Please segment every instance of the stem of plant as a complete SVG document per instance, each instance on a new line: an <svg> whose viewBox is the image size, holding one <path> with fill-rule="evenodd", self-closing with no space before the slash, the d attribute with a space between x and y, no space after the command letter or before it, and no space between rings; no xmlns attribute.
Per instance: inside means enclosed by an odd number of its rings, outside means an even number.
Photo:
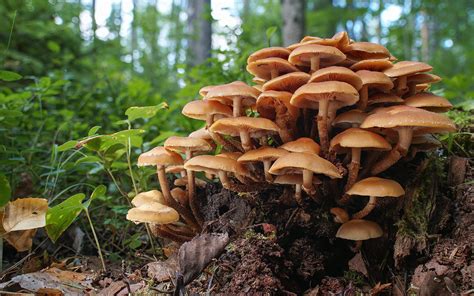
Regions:
<svg viewBox="0 0 474 296"><path fill-rule="evenodd" d="M128 146L126 150L127 154L127 162L129 170L130 175L136 196L138 194L138 190L137 187L133 174L131 163L131 156L130 158L131 152L131 140L129 136L128 139L128 143L127 141ZM128 122L128 130L132 129L131 128L131 124L129 120Z"/></svg>
<svg viewBox="0 0 474 296"><path fill-rule="evenodd" d="M107 270L104 259L102 253L99 241L94 228L92 221L87 208L84 208L87 218L91 228L96 245L101 262L103 268L103 272Z"/></svg>

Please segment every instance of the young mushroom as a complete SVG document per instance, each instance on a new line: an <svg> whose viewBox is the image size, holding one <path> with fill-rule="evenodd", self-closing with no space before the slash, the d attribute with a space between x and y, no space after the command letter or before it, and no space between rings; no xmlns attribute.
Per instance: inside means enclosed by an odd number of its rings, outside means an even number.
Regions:
<svg viewBox="0 0 474 296"><path fill-rule="evenodd" d="M362 150L384 150L386 151L391 149L390 143L381 136L372 132L358 128L350 128L336 135L331 141L330 146L330 150L338 154L342 153L351 155L351 161L348 167L349 171L345 189L348 190L357 180L359 171L361 154ZM344 203L347 201L343 198L340 202Z"/></svg>
<svg viewBox="0 0 474 296"><path fill-rule="evenodd" d="M288 59L291 64L298 66L310 66L310 73L312 73L323 67L334 65L346 59L346 57L340 50L335 47L315 44L303 44L299 46L292 51Z"/></svg>
<svg viewBox="0 0 474 296"><path fill-rule="evenodd" d="M266 182L272 182L273 178L269 171L273 161L286 154L290 152L283 149L265 146L255 150L251 150L245 153L238 158L238 162L242 163L257 162L263 162L264 171L265 177Z"/></svg>
<svg viewBox="0 0 474 296"><path fill-rule="evenodd" d="M374 71L360 70L355 73L362 79L362 87L360 90L360 99L358 103L358 108L364 111L367 107L368 100L369 96L369 90L373 90L375 89L383 92L387 92L393 88L393 83L389 77L383 73Z"/></svg>
<svg viewBox="0 0 474 296"><path fill-rule="evenodd" d="M184 106L181 113L185 116L193 119L202 120L206 122L206 128L212 125L216 119L227 117L232 117L233 113L229 106L223 104L217 101L203 100L196 100L188 103Z"/></svg>
<svg viewBox="0 0 474 296"><path fill-rule="evenodd" d="M404 103L404 100L398 96L393 94L383 93L377 93L372 95L371 95L369 99L368 100L368 105L372 108L395 105L399 105Z"/></svg>
<svg viewBox="0 0 474 296"><path fill-rule="evenodd" d="M368 196L370 197L368 202L363 209L356 213L352 215L352 219L361 219L368 215L375 207L377 203L377 198L384 197L399 197L405 194L404 190L399 183L392 180L375 177L370 177L357 182L345 193L350 196L356 195L359 196Z"/></svg>
<svg viewBox="0 0 474 296"><path fill-rule="evenodd" d="M321 157L315 154L293 152L295 153L289 153L278 158L271 167L269 171L272 174L276 175L299 174L303 174L303 184L302 189L314 198L317 190L313 184L313 178L314 174L321 174L330 177L331 179L338 178L342 178L337 168L332 163Z"/></svg>
<svg viewBox="0 0 474 296"><path fill-rule="evenodd" d="M412 140L414 130L418 130L432 132L451 132L456 130L455 124L447 117L441 114L430 112L425 110L407 106L400 105L382 109L368 116L360 126L362 128L375 128L394 129L398 134L398 142L387 155L375 164L371 171L371 175L376 175L386 170L398 161L401 157L406 155Z"/></svg>
<svg viewBox="0 0 474 296"><path fill-rule="evenodd" d="M151 203L155 202L156 203L165 204L166 201L165 201L163 196L161 192L157 190L149 190L151 191L142 192L138 194L133 198L131 202L133 206L138 207L142 205Z"/></svg>
<svg viewBox="0 0 474 296"><path fill-rule="evenodd" d="M186 222L192 227L196 229L200 229L200 227L195 221L192 213L187 208L183 207L177 202L171 196L167 178L166 175L165 168L169 166L179 165L183 165L183 159L178 153L168 150L163 147L156 147L151 150L140 155L137 164L139 166L156 166L158 178L165 202L169 206L177 210Z"/></svg>
<svg viewBox="0 0 474 296"><path fill-rule="evenodd" d="M441 113L445 112L451 109L453 106L448 100L443 97L435 95L431 93L427 92L422 92L409 97L404 100L405 105L418 108L421 108L432 112Z"/></svg>
<svg viewBox="0 0 474 296"><path fill-rule="evenodd" d="M365 70L382 72L393 66L392 62L387 58L383 58L385 59L365 59L358 62L354 64L349 68L354 71Z"/></svg>
<svg viewBox="0 0 474 296"><path fill-rule="evenodd" d="M342 51L349 57L353 59L358 61L362 60L375 59L385 59L390 57L390 53L387 48L379 44L368 42L353 42L342 48Z"/></svg>
<svg viewBox="0 0 474 296"><path fill-rule="evenodd" d="M301 108L305 108L318 109L317 123L320 141L320 144L324 154L327 154L329 145L328 136L328 110L331 105L337 103L339 107L354 105L359 99L359 95L356 89L351 85L347 83L338 81L327 81L325 82L309 83L299 88L292 97L291 104Z"/></svg>
<svg viewBox="0 0 474 296"><path fill-rule="evenodd" d="M350 219L348 214L347 211L342 208L336 207L330 209L330 213L334 216L334 222L341 224L343 224L349 221L349 219Z"/></svg>
<svg viewBox="0 0 474 296"><path fill-rule="evenodd" d="M228 105L233 107L233 116L238 117L242 115L242 109L254 105L258 96L261 92L243 82L239 81L236 81L231 83L217 86L211 88L204 98L204 99L212 101L217 101L223 104Z"/></svg>
<svg viewBox="0 0 474 296"><path fill-rule="evenodd" d="M290 152L301 152L319 155L320 151L320 145L310 138L304 137L302 137L290 142L288 142L280 146L279 148L286 150Z"/></svg>
<svg viewBox="0 0 474 296"><path fill-rule="evenodd" d="M265 118L245 117L235 117L231 118L224 118L217 121L209 128L211 132L217 133L234 137L240 136L241 143L244 151L248 151L253 149L252 138L260 138L281 133L279 127L275 123L270 120Z"/></svg>
<svg viewBox="0 0 474 296"><path fill-rule="evenodd" d="M371 221L358 219L353 219L341 225L336 233L336 237L348 240L351 240L356 242L354 247L351 249L355 252L358 252L362 245L362 241L377 238L383 236L383 231L377 223Z"/></svg>
<svg viewBox="0 0 474 296"><path fill-rule="evenodd" d="M407 84L407 77L408 77L417 73L423 72L427 72L432 70L432 66L425 63L413 61L403 61L396 63L390 68L384 71L384 74L393 79L396 78L396 86L395 90L397 95L401 96L409 91Z"/></svg>
<svg viewBox="0 0 474 296"><path fill-rule="evenodd" d="M266 82L263 85L262 91L267 91L271 90L275 91L283 91L287 92L294 93L298 88L307 83L310 78L310 75L304 72L293 72L283 75L279 76L273 79Z"/></svg>
<svg viewBox="0 0 474 296"><path fill-rule="evenodd" d="M425 73L418 73L420 74L415 74L408 77L407 79L408 91L407 96L411 96L417 93L418 91L417 87L420 85L424 85L428 84L437 83L441 81L441 77L438 76L433 74Z"/></svg>
<svg viewBox="0 0 474 296"><path fill-rule="evenodd" d="M273 57L287 60L290 53L290 52L291 51L286 48L282 47L268 47L255 51L254 53L250 54L248 58L247 59L247 64L263 59L269 58Z"/></svg>
<svg viewBox="0 0 474 296"><path fill-rule="evenodd" d="M285 59L280 58L276 57L269 57L271 58L260 59L255 61L248 64L246 70L251 74L266 80L270 80L275 78L280 75L298 71L300 70L291 64Z"/></svg>
<svg viewBox="0 0 474 296"><path fill-rule="evenodd" d="M295 185L295 198L296 202L300 205L303 205L302 195L303 175L299 174L286 174L282 175L278 175L274 180L275 185L276 184L289 185ZM313 178L312 182L314 187L318 186L322 182L315 176L313 176Z"/></svg>
<svg viewBox="0 0 474 296"><path fill-rule="evenodd" d="M350 127L359 127L360 125L365 119L368 115L368 114L360 110L356 109L352 109L352 110L347 111L336 116L332 123L333 126L339 128L346 129Z"/></svg>

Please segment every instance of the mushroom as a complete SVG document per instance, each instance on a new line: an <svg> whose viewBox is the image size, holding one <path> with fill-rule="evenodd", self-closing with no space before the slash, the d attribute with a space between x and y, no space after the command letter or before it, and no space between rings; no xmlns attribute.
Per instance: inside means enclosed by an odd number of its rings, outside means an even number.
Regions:
<svg viewBox="0 0 474 296"><path fill-rule="evenodd" d="M186 191L178 187L174 187L170 192L173 198L176 200L184 207L188 206L189 204L188 193L187 195Z"/></svg>
<svg viewBox="0 0 474 296"><path fill-rule="evenodd" d="M283 142L291 141L296 133L296 123L299 113L298 108L290 104L292 94L284 91L266 91L261 93L257 100L257 110L261 117L274 121L281 131L280 135Z"/></svg>
<svg viewBox="0 0 474 296"><path fill-rule="evenodd" d="M238 162L244 163L253 162L263 162L265 178L266 182L272 182L273 178L269 171L273 161L289 152L285 150L280 148L268 147L262 147L255 150L251 150L245 153L238 158Z"/></svg>
<svg viewBox="0 0 474 296"><path fill-rule="evenodd" d="M302 197L302 192L301 190L303 182L303 175L299 174L285 174L283 175L279 175L274 179L274 183L276 184L289 185L295 185L295 199L298 204L301 205L303 204ZM313 176L313 181L312 179L313 186L317 186L317 185L321 184L321 181L315 176Z"/></svg>
<svg viewBox="0 0 474 296"><path fill-rule="evenodd" d="M210 155L200 155L192 158L185 163L185 169L195 171L200 171L213 174L218 175L221 182L224 188L231 190L233 190L233 187L228 177L227 173L231 173L242 176L251 177L249 171L241 164L232 158L226 157L222 157Z"/></svg>
<svg viewBox="0 0 474 296"><path fill-rule="evenodd" d="M155 202L152 202L143 204L138 207L132 208L127 213L126 219L132 221L136 223L143 223L166 224L176 222L179 220L179 216L178 212L174 209L165 205Z"/></svg>
<svg viewBox="0 0 474 296"><path fill-rule="evenodd" d="M256 61L249 63L246 68L249 73L263 79L268 80L273 79L277 77L282 74L285 74L298 71L300 70L291 64L285 59L280 58L276 57L269 57L271 58L260 59Z"/></svg>
<svg viewBox="0 0 474 296"><path fill-rule="evenodd" d="M328 139L328 131L327 127L329 106L337 102L339 107L352 105L359 100L359 95L356 89L348 83L336 81L327 81L325 82L309 83L299 88L294 94L291 99L291 104L301 108L305 108L318 109L317 123L321 147L325 155L328 151L329 144Z"/></svg>
<svg viewBox="0 0 474 296"><path fill-rule="evenodd" d="M260 86L264 85L267 81L268 80L258 77L254 77L253 79L252 77L252 82L256 83L257 84L252 87L254 87L258 86L256 85ZM257 89L260 91L262 90Z"/></svg>
<svg viewBox="0 0 474 296"><path fill-rule="evenodd" d="M142 205L151 203L155 202L156 203L165 204L165 201L161 192L157 190L149 190L151 191L142 192L138 194L133 198L131 202L133 206L138 207Z"/></svg>
<svg viewBox="0 0 474 296"><path fill-rule="evenodd" d="M418 73L420 74L415 74L408 77L407 78L408 91L407 96L411 96L417 93L417 87L421 85L431 84L433 83L437 83L441 81L441 77L438 76L433 74L423 73Z"/></svg>
<svg viewBox="0 0 474 296"><path fill-rule="evenodd" d="M315 82L334 81L338 81L345 82L353 86L356 90L360 90L362 87L362 81L360 77L355 73L351 70L347 68L338 66L330 66L332 67L323 68L318 70L312 74L308 82L310 83Z"/></svg>
<svg viewBox="0 0 474 296"><path fill-rule="evenodd" d="M405 99L405 105L418 108L421 108L432 112L441 113L445 112L451 109L453 106L448 100L443 97L435 95L431 93L427 92L422 92L409 97Z"/></svg>
<svg viewBox="0 0 474 296"><path fill-rule="evenodd" d="M217 101L223 104L233 106L233 116L236 117L241 116L243 107L248 107L255 104L257 98L260 93L258 90L240 81L236 81L231 83L217 86L211 88L204 98L204 99L212 101Z"/></svg>
<svg viewBox="0 0 474 296"><path fill-rule="evenodd" d="M378 93L371 95L369 99L368 100L368 105L372 107L395 105L403 104L404 100L398 96L393 94L383 93Z"/></svg>
<svg viewBox="0 0 474 296"><path fill-rule="evenodd" d="M405 194L404 189L397 182L392 180L375 177L370 177L359 181L352 186L346 193L348 195L367 196L371 197L368 202L363 209L356 213L352 215L352 219L361 219L368 215L375 207L377 203L377 198L384 197L399 197Z"/></svg>
<svg viewBox="0 0 474 296"><path fill-rule="evenodd" d="M310 196L314 196L316 192L316 189L313 184L313 174L324 174L332 179L337 178L342 178L337 168L332 163L321 157L315 154L293 152L282 156L274 162L269 171L270 173L275 175L292 174L303 174L303 188Z"/></svg>
<svg viewBox="0 0 474 296"><path fill-rule="evenodd" d="M420 152L427 152L437 148L441 147L441 144L439 140L432 135L430 134L424 134L420 135L414 135L410 147L408 159L413 159L419 151Z"/></svg>
<svg viewBox="0 0 474 296"><path fill-rule="evenodd" d="M390 68L384 71L384 74L391 78L396 78L396 94L400 96L404 94L408 91L407 82L407 77L413 75L417 73L431 71L433 67L425 63L412 61L402 61L397 63L396 63Z"/></svg>
<svg viewBox="0 0 474 296"><path fill-rule="evenodd" d="M213 148L208 142L202 139L197 138L183 137L171 136L164 142L164 146L166 149L185 154L185 161L187 161L193 157L193 153L198 152L210 152ZM195 197L195 179L193 171L187 171L188 189L188 197L191 210L199 224L202 224L203 221L198 206L197 201Z"/></svg>
<svg viewBox="0 0 474 296"><path fill-rule="evenodd" d="M274 57L285 59L288 59L290 52L291 51L286 48L282 47L268 47L256 51L249 56L247 60L247 64L263 59Z"/></svg>
<svg viewBox="0 0 474 296"><path fill-rule="evenodd" d="M334 220L336 223L343 224L349 221L349 216L347 212L347 211L342 208L336 207L330 209L330 213L334 216Z"/></svg>
<svg viewBox="0 0 474 296"><path fill-rule="evenodd" d="M348 240L351 240L356 242L355 246L351 249L355 252L358 252L362 244L362 241L366 240L380 237L383 235L383 231L377 223L371 221L358 219L353 219L341 225L336 233L336 237Z"/></svg>
<svg viewBox="0 0 474 296"><path fill-rule="evenodd" d="M175 179L174 184L175 186L182 187L188 186L188 181L187 177L183 177ZM204 188L207 184L207 182L201 179L195 177L195 184L197 187Z"/></svg>
<svg viewBox="0 0 474 296"><path fill-rule="evenodd" d="M170 166L165 169L165 173L168 174L180 174L182 178L183 177L186 177L186 172L183 165L176 165L174 166Z"/></svg>
<svg viewBox="0 0 474 296"><path fill-rule="evenodd" d="M368 115L368 114L363 112L363 111L356 109L354 109L340 114L333 120L332 125L335 127L346 129L350 127L359 127L360 125L365 119Z"/></svg>
<svg viewBox="0 0 474 296"><path fill-rule="evenodd" d="M451 132L456 130L455 124L447 117L441 114L430 112L425 110L401 105L385 108L368 116L360 126L362 128L376 128L395 129L398 133L398 142L388 155L375 164L371 171L371 175L376 175L386 170L398 161L401 157L406 155L411 143L414 129L425 131L436 132Z"/></svg>
<svg viewBox="0 0 474 296"><path fill-rule="evenodd" d="M194 221L193 214L189 210L183 207L173 199L170 193L168 182L166 175L165 168L168 166L180 165L183 164L183 159L178 153L168 150L163 147L156 147L151 150L140 155L137 162L137 166L156 166L158 178L163 195L166 205L170 206L178 211L185 221L192 227L196 229L200 228L198 224Z"/></svg>
<svg viewBox="0 0 474 296"><path fill-rule="evenodd" d="M323 67L334 65L344 60L346 57L340 50L335 47L328 46L315 44L304 44L299 46L292 51L288 59L291 64L298 66L310 66L310 71L311 73Z"/></svg>
<svg viewBox="0 0 474 296"><path fill-rule="evenodd" d="M203 97L205 97L209 91L211 89L217 85L209 85L207 86L202 87L199 91L199 94Z"/></svg>
<svg viewBox="0 0 474 296"><path fill-rule="evenodd" d="M343 52L349 57L355 60L380 59L390 58L390 52L383 46L379 44L368 42L353 42L342 48L342 52Z"/></svg>
<svg viewBox="0 0 474 296"><path fill-rule="evenodd" d="M393 66L392 62L387 58L383 59L368 59L362 60L354 64L349 68L354 71L365 70L382 72Z"/></svg>
<svg viewBox="0 0 474 296"><path fill-rule="evenodd" d="M304 137L302 137L290 142L285 143L278 148L284 149L290 152L301 152L319 155L320 151L320 145L310 138Z"/></svg>
<svg viewBox="0 0 474 296"><path fill-rule="evenodd" d="M372 132L358 128L350 128L336 135L331 141L330 146L330 150L338 154L342 153L351 154L351 162L348 167L349 171L345 190L348 190L356 182L360 166L360 159L362 150L391 150L391 144L381 136ZM341 200L343 204L346 200Z"/></svg>
<svg viewBox="0 0 474 296"><path fill-rule="evenodd" d="M359 110L364 110L366 109L369 96L369 89L373 90L374 89L384 92L387 92L393 88L393 83L388 76L381 72L372 71L364 70L360 70L355 73L361 78L363 84L360 90L360 99L358 105Z"/></svg>
<svg viewBox="0 0 474 296"><path fill-rule="evenodd" d="M221 134L228 135L233 137L240 136L241 141L244 151L248 151L252 149L253 146L250 138L259 138L280 133L280 129L275 123L270 120L265 118L243 117L234 117L232 118L224 118L217 121L210 127L210 131Z"/></svg>
<svg viewBox="0 0 474 296"><path fill-rule="evenodd" d="M205 120L207 129L215 121L216 117L220 118L227 117L232 117L233 114L231 109L227 106L217 101L203 100L196 100L188 103L184 106L182 110L182 114L187 117L199 120Z"/></svg>
<svg viewBox="0 0 474 296"><path fill-rule="evenodd" d="M262 90L265 91L273 90L274 91L284 91L294 93L298 88L307 83L310 78L310 75L304 72L290 72L292 73L285 74L277 77L264 83Z"/></svg>

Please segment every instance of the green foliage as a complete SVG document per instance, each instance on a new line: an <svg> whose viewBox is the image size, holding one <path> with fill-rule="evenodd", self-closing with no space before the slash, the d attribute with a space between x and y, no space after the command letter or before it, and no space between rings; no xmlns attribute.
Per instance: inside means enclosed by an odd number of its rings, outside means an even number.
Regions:
<svg viewBox="0 0 474 296"><path fill-rule="evenodd" d="M8 180L6 176L5 175L0 173L0 207L2 207L7 204L11 197L11 188Z"/></svg>

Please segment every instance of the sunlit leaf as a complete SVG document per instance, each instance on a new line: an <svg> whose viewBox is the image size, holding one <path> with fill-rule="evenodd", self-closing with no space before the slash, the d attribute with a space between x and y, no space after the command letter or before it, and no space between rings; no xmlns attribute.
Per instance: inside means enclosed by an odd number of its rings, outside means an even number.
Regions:
<svg viewBox="0 0 474 296"><path fill-rule="evenodd" d="M90 155L92 156L85 156L79 159L74 163L77 165L83 163L101 163L102 161L99 157Z"/></svg>
<svg viewBox="0 0 474 296"><path fill-rule="evenodd" d="M101 127L102 126L95 126L93 127L89 130L88 135L89 136L95 135L97 132Z"/></svg>
<svg viewBox="0 0 474 296"><path fill-rule="evenodd" d="M19 74L14 72L2 70L0 70L0 80L9 81L15 81L20 79L23 77Z"/></svg>
<svg viewBox="0 0 474 296"><path fill-rule="evenodd" d="M79 142L75 140L71 140L59 146L58 145L57 151L60 152L66 151L76 147L76 146L78 143Z"/></svg>
<svg viewBox="0 0 474 296"><path fill-rule="evenodd" d="M70 197L64 201L57 205L49 209L46 215L46 230L48 235L54 243L61 235L74 221L83 209L82 201L83 201L86 195L80 193Z"/></svg>
<svg viewBox="0 0 474 296"><path fill-rule="evenodd" d="M46 199L38 198L21 198L8 203L5 207L3 222L3 227L6 232L24 230L39 228L44 227L46 223L45 216L48 209L48 204Z"/></svg>
<svg viewBox="0 0 474 296"><path fill-rule="evenodd" d="M158 111L165 108L169 108L166 102L163 102L158 105L154 106L136 107L131 107L126 110L125 115L127 115L129 121L132 121L136 119L141 118L146 119L155 116Z"/></svg>

